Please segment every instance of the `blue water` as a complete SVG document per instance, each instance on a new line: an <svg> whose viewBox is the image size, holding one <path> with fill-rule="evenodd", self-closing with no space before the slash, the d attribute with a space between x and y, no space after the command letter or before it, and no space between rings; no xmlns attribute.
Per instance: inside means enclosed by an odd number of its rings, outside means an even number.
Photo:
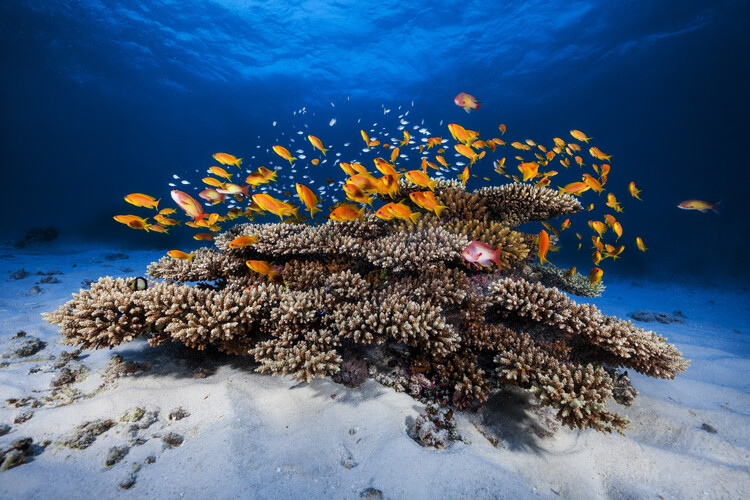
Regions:
<svg viewBox="0 0 750 500"><path fill-rule="evenodd" d="M3 183L0 229L7 240L19 237L32 227L54 226L66 236L87 241L117 242L125 247L198 247L186 229L165 236L132 230L112 221L113 214L146 213L122 201L127 193L144 192L169 201L170 182L195 195L215 152L222 151L246 158L243 167L276 166L292 195L294 182L344 180L343 172L333 162L359 159L369 167L374 154L363 154L360 128L401 138L401 118L417 143L425 136L412 127L426 128L431 136L450 137L446 124L456 122L489 138L499 136L498 124L507 124L507 141L532 139L551 148L553 136L572 140L567 131L578 128L594 138L592 143L613 156L609 187L623 203L624 257L604 268L607 272L642 274L677 273L689 276L750 277L747 255L750 230L747 214L748 169L750 41L747 31L750 1L682 1L413 2L69 1L54 1L7 1L0 4L1 85L0 155ZM553 262L589 269L588 251L576 254L575 230L588 237L587 219L604 214L604 209L573 216L573 229L564 234L562 253L549 256ZM505 145L505 150L477 163L467 189L508 181L493 172L491 159L506 156L513 172L516 152ZM720 215L679 210L676 205L687 198L722 202ZM307 162L297 162L297 173L269 149L276 144L305 151ZM309 132L331 147L326 163L313 168ZM479 111L467 114L452 102L458 92L468 92L484 103ZM419 152L411 150L398 166L419 168ZM643 192L643 203L631 199L625 188L633 180ZM650 249L645 255L635 249L634 236L641 236ZM588 192L581 202L603 205L604 198ZM559 176L570 183L580 175L575 166ZM329 188L323 198L344 198ZM538 233L539 225L523 229Z"/></svg>

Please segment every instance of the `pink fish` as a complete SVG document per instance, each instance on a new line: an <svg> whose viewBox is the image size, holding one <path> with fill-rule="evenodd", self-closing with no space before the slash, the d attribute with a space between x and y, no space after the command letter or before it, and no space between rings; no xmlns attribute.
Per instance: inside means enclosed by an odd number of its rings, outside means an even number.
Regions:
<svg viewBox="0 0 750 500"><path fill-rule="evenodd" d="M491 267L493 262L502 268L499 258L501 252L502 246L499 247L495 250L491 247L481 242L475 240L470 243L462 253L463 258L468 262L474 264L478 270L483 267Z"/></svg>
<svg viewBox="0 0 750 500"><path fill-rule="evenodd" d="M461 92L454 98L454 102L457 106L461 107L468 113L472 110L478 110L482 104L476 101L478 100L473 96L467 93Z"/></svg>
<svg viewBox="0 0 750 500"><path fill-rule="evenodd" d="M193 217L194 221L198 221L207 216L203 211L201 204L187 193L177 190L171 190L171 198L177 203L177 205L181 208L191 217Z"/></svg>

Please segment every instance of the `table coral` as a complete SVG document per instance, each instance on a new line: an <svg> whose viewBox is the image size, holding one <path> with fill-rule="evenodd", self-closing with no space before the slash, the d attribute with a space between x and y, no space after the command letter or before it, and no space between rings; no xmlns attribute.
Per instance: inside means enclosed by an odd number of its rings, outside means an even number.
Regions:
<svg viewBox="0 0 750 500"><path fill-rule="evenodd" d="M402 373L428 381L435 394L448 394L452 406L462 409L474 401L482 401L501 385L515 385L527 390L556 411L559 419L571 428L623 431L629 421L605 407L615 385L608 369L626 368L655 377L670 378L688 368L680 352L663 337L602 313L593 306L575 303L562 291L522 279L536 247L531 236L515 230L519 224L573 214L583 209L576 198L544 188L516 183L467 193L458 182L441 181L434 187L437 201L449 207L440 218L424 212L416 224L382 220L371 214L353 222L238 224L216 237L215 248L195 250L193 262L165 257L148 266L149 286L144 290L130 290L125 279L104 277L44 317L61 328L65 343L88 348L104 348L144 337L154 346L172 340L200 350L211 345L227 353L254 356L260 372L292 376L303 381L336 374L347 359L360 359L359 371L378 364L378 355L389 349L391 366L398 365ZM501 270L480 270L469 267L460 254L474 238L501 247ZM267 260L280 271L273 281L245 266L246 260ZM236 250L228 244L240 235L257 237L257 243ZM417 189L402 179L399 185L403 194Z"/></svg>

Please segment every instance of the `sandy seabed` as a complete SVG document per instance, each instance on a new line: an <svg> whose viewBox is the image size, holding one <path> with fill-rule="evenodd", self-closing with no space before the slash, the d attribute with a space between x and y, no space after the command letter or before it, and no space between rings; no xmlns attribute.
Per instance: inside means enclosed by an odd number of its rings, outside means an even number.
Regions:
<svg viewBox="0 0 750 500"><path fill-rule="evenodd" d="M639 395L628 409L610 400L609 407L632 420L626 436L574 430L559 426L528 394L510 389L494 395L476 411L458 412L455 418L460 439L443 450L422 447L408 435L409 424L425 409L422 403L371 380L352 390L324 378L308 383L255 373L252 359L194 351L175 344L151 348L143 339L110 350L86 351L66 362L61 353L75 349L59 344L60 332L39 316L62 305L88 281L104 276L139 276L162 253L57 243L30 249L0 248L0 420L0 451L23 438L33 439L25 464L0 472L0 498L415 498L676 498L750 498L750 283L682 283L609 278L603 298L574 300L595 303L604 314L627 318L635 311L648 310L676 315L682 322L633 322L667 337L692 361L687 372L670 381L629 373ZM88 422L109 420L111 427L88 440L83 450L60 444L83 435L76 428ZM123 358L118 370L111 362L114 354ZM77 380L64 384L63 371Z"/></svg>

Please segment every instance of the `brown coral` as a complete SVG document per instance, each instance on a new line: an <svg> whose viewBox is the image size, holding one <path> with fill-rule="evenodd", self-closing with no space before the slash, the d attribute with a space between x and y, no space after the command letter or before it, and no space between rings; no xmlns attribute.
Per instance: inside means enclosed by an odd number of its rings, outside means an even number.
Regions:
<svg viewBox="0 0 750 500"><path fill-rule="evenodd" d="M168 281L150 282L147 290L131 291L126 280L104 277L44 318L60 327L66 343L89 348L109 347L145 336L153 346L172 340L200 350L212 346L229 353L254 356L259 372L292 376L303 381L339 373L343 360L366 353L394 353L387 365L400 371L401 380L420 380L414 392L462 408L474 401L482 401L499 385L519 385L555 409L560 420L574 428L592 427L600 431L623 430L628 420L606 409L605 400L612 395L613 381L603 366L631 368L652 376L670 378L688 366L678 350L662 337L635 327L629 322L603 315L594 307L575 303L559 290L504 276L524 275L524 262L533 247L532 238L512 229L520 224L581 210L577 199L544 188L515 184L467 193L457 181L440 181L435 187L436 198L449 207L440 219L424 211L416 224L381 220L370 213L361 221L316 224L239 224L215 238L216 248L196 250L194 262L165 258L148 266L149 277ZM501 249L502 270L478 271L467 266L461 254L473 239ZM272 261L281 272L273 282L244 265L247 259ZM360 357L346 365L341 379L361 382L367 363ZM228 246L237 236L257 236L258 242L236 250ZM401 180L401 196L423 189Z"/></svg>
<svg viewBox="0 0 750 500"><path fill-rule="evenodd" d="M475 193L485 198L488 209L488 216L493 220L501 222L512 228L528 222L547 220L563 215L571 215L584 209L575 197L567 194L558 194L552 189L516 182L499 186L487 187L479 189Z"/></svg>

